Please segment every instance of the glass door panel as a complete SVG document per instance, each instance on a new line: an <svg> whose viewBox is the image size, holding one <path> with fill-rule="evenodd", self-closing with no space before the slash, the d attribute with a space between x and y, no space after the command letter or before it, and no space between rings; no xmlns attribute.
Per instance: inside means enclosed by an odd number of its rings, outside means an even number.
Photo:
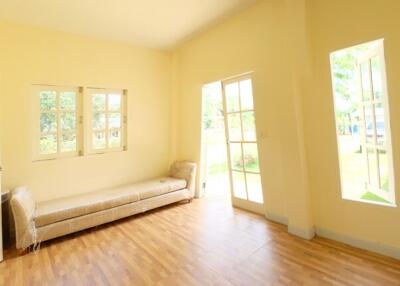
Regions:
<svg viewBox="0 0 400 286"><path fill-rule="evenodd" d="M232 190L232 199L233 205L256 212L262 212L264 203L260 172L255 120L253 96L252 81L250 77L241 77L227 82L223 82L224 104L224 111L226 123L226 130L228 158L230 159L230 174Z"/></svg>
<svg viewBox="0 0 400 286"><path fill-rule="evenodd" d="M257 143L243 143L243 155L244 167L246 172L258 173L260 172L259 167L258 152L257 147Z"/></svg>
<svg viewBox="0 0 400 286"><path fill-rule="evenodd" d="M243 128L243 136L244 141L256 141L256 133L255 124L254 113L253 111L250 111L246 112L242 112L242 116L241 116Z"/></svg>
<svg viewBox="0 0 400 286"><path fill-rule="evenodd" d="M232 171L233 191L233 193L235 197L243 199L247 199L246 187L245 176L243 172Z"/></svg>
<svg viewBox="0 0 400 286"><path fill-rule="evenodd" d="M261 182L261 178L260 174L256 174L248 173L246 175L246 180L248 188L248 192L249 200L255 202L259 203L263 203L262 188Z"/></svg>
<svg viewBox="0 0 400 286"><path fill-rule="evenodd" d="M227 112L234 112L239 111L240 107L239 98L239 93L238 84L236 83L233 83L226 85L225 88L226 106Z"/></svg>
<svg viewBox="0 0 400 286"><path fill-rule="evenodd" d="M241 144L239 143L230 143L230 149L231 165L231 169L237 171L243 171L243 160Z"/></svg>
<svg viewBox="0 0 400 286"><path fill-rule="evenodd" d="M248 79L240 82L240 93L241 109L244 110L254 110L253 103L252 84L250 79Z"/></svg>
<svg viewBox="0 0 400 286"><path fill-rule="evenodd" d="M242 135L241 122L240 113L233 113L227 115L228 124L229 134L230 141L241 141L242 139Z"/></svg>

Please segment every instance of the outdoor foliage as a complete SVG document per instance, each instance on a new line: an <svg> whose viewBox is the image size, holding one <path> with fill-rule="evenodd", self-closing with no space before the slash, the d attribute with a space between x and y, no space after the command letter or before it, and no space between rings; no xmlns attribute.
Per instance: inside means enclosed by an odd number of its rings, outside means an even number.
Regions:
<svg viewBox="0 0 400 286"><path fill-rule="evenodd" d="M41 112L40 119L40 130L41 134L40 143L40 154L47 154L56 153L58 148L58 141L60 141L60 149L62 152L73 151L76 149L76 94L73 92L60 92L58 96L56 91L44 91L40 93L40 108ZM58 122L61 124L61 140L58 140ZM58 113L60 117L58 121Z"/></svg>
<svg viewBox="0 0 400 286"><path fill-rule="evenodd" d="M353 125L359 125L359 107L361 100L360 95L357 89L358 83L357 84L356 61L357 57L369 48L366 46L360 46L353 49L348 49L334 53L331 59L332 66L334 93L335 93L336 117L339 134L352 134Z"/></svg>

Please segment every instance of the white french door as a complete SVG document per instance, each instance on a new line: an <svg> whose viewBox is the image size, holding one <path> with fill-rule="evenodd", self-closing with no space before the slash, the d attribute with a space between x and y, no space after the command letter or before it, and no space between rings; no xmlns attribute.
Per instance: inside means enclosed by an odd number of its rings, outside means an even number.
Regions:
<svg viewBox="0 0 400 286"><path fill-rule="evenodd" d="M392 156L391 138L386 80L384 55L382 42L374 48L370 50L357 60L357 70L359 81L359 89L362 100L360 111L361 115L362 143L362 152L364 153L367 170L367 175L365 179L366 190L390 202L394 202L394 180Z"/></svg>
<svg viewBox="0 0 400 286"><path fill-rule="evenodd" d="M237 207L260 213L264 213L264 202L260 172L255 120L254 110L252 80L250 75L247 75L223 81L222 82L225 128L227 141L227 153L231 186L232 204Z"/></svg>

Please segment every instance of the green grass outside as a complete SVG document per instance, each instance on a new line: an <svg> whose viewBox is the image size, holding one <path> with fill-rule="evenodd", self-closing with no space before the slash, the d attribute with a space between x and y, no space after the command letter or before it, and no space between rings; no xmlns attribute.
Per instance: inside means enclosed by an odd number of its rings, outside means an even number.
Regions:
<svg viewBox="0 0 400 286"><path fill-rule="evenodd" d="M362 199L375 202L387 203L391 203L386 200L370 192L368 192L364 194L361 198Z"/></svg>
<svg viewBox="0 0 400 286"><path fill-rule="evenodd" d="M255 162L249 163L245 166L245 170L251 172L256 172L256 173L260 172L259 169L259 164L257 159Z"/></svg>

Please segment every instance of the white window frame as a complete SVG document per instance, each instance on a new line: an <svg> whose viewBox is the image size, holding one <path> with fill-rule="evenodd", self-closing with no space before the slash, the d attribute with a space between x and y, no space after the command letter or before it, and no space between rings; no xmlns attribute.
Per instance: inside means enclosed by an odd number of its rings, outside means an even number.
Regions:
<svg viewBox="0 0 400 286"><path fill-rule="evenodd" d="M33 120L34 124L33 161L52 160L52 159L72 157L80 156L83 154L82 149L82 119L82 95L83 87L69 87L49 85L33 85L33 90L34 108L33 112L34 118ZM40 98L39 94L43 91L52 91L56 92L56 104L57 106L55 111L57 123L57 128L54 134L57 135L57 152L49 154L41 154L40 149L40 139L43 134L40 129L40 120L42 112L40 106ZM61 110L59 97L61 92L76 92L76 107L75 111L76 121L76 150L71 152L62 152L60 149L60 145L62 136L61 121L61 113L66 111Z"/></svg>
<svg viewBox="0 0 400 286"><path fill-rule="evenodd" d="M361 110L363 125L362 131L363 135L362 146L366 153L366 161L368 173L368 179L366 183L367 189L370 192L395 204L395 186L393 165L392 142L391 138L390 117L388 95L387 87L386 66L384 55L384 44L382 40L376 42L374 48L357 60L358 85L362 87L361 70L361 64L367 64L370 73L369 76L369 82L371 93L371 98L366 101L362 91L359 92L362 99ZM382 84L382 97L376 100L375 96L371 68L371 61L374 57L378 57L380 65ZM384 111L384 124L386 141L384 145L379 145L377 142L377 133L375 109L374 106L381 103ZM389 188L388 192L382 191L380 177L380 171L379 167L381 163L379 160L378 151L385 151L388 158L388 172ZM372 174L369 166L367 149L373 149L377 162L377 172L378 186L374 186L370 183ZM373 118L372 122L373 126L372 142L370 144L366 139L366 130L365 109L368 105L371 107Z"/></svg>
<svg viewBox="0 0 400 286"><path fill-rule="evenodd" d="M379 187L372 186L370 183L371 177L368 161L366 158L367 170L367 178L365 178L365 188L366 192L370 192L388 201L387 203L350 197L345 194L343 184L342 171L340 169L341 194L342 199L386 206L393 207L397 206L395 191L394 169L391 134L389 100L388 95L386 69L386 63L384 53L384 41L383 39L368 43L374 46L361 57L357 59L356 66L357 86L361 103L359 107L361 115L361 127L362 143L363 152L367 152L367 148L374 148L374 155L377 156L377 164L378 180L380 179L379 160L377 150L385 150L388 158L388 171L389 189L387 193L383 192L380 187L381 181L378 182ZM360 70L361 64L367 62L370 72L371 66L370 60L374 57L378 57L380 62L382 85L382 97L379 101L374 98L374 88L372 82L372 75L369 80L371 94L371 100L364 101L361 79L361 74ZM376 127L376 120L374 104L382 104L384 112L384 123L386 142L383 146L378 146L377 142ZM366 132L364 109L367 104L372 105L373 123L373 142L368 144L365 140ZM339 162L339 170L341 167L341 160L339 140L339 134L337 126L335 95L335 90L333 85L333 100L335 111L335 124ZM334 76L332 72L332 85L334 82ZM350 46L348 49L355 48ZM367 159L369 155L365 155ZM334 51L331 55L335 53Z"/></svg>
<svg viewBox="0 0 400 286"><path fill-rule="evenodd" d="M90 87L85 89L85 117L87 120L85 123L86 128L85 137L85 154L101 154L110 152L114 152L127 151L127 89L118 89L96 88ZM106 135L106 148L101 149L97 149L93 148L93 135L94 131L92 127L93 114L92 99L93 95L100 93L106 95L106 109L104 112L106 116L106 125L104 131ZM108 127L108 117L110 113L116 113L108 111L108 94L121 94L121 111L120 109L121 117L121 143L120 147L108 147L108 133L110 129Z"/></svg>

